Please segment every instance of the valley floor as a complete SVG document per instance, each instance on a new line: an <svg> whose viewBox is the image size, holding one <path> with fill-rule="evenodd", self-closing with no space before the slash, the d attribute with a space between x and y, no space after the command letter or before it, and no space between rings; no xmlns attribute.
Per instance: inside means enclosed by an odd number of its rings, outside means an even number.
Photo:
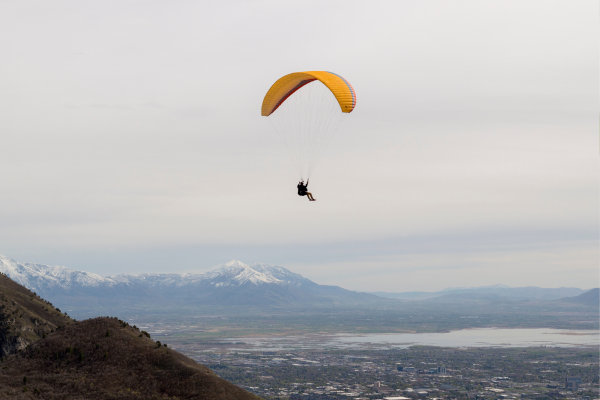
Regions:
<svg viewBox="0 0 600 400"><path fill-rule="evenodd" d="M343 307L311 309L291 308L271 308L209 307L154 309L150 310L125 308L85 312L74 309L68 313L79 319L92 317L88 314L116 315L133 324L142 325L158 333L166 333L178 341L217 341L223 338L266 337L319 334L364 334L416 332L444 332L472 328L543 328L585 330L599 330L599 309L567 303L545 302L499 302L495 303L461 302L444 304L421 301L417 302L401 302L383 307Z"/></svg>
<svg viewBox="0 0 600 400"><path fill-rule="evenodd" d="M379 399L395 396L444 399L491 399L548 398L585 399L598 398L598 348L563 348L459 349L415 346L409 349L350 351L249 352L237 351L214 351L190 355L199 362L208 366L220 376L266 399L368 399ZM565 377L576 377L582 379L578 389L565 389Z"/></svg>

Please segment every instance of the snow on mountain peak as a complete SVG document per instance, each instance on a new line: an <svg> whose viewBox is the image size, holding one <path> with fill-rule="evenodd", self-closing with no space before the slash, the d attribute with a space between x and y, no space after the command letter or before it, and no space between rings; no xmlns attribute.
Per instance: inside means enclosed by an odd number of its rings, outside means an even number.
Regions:
<svg viewBox="0 0 600 400"><path fill-rule="evenodd" d="M33 263L20 263L7 257L0 255L0 272L5 274L18 283L34 291L41 289L43 287L53 287L66 289L74 285L85 286L99 286L103 284L112 283L110 279L105 278L93 273L73 270L62 266L51 266Z"/></svg>
<svg viewBox="0 0 600 400"><path fill-rule="evenodd" d="M215 267L212 269L216 268L231 267L236 267L245 268L250 266L240 261L233 259L233 260Z"/></svg>
<svg viewBox="0 0 600 400"><path fill-rule="evenodd" d="M260 272L246 264L236 260L233 260L229 262L218 266L204 274L209 278L215 280L215 285L222 286L242 285L247 283L251 283L255 285L260 285L266 283L284 284L284 282L269 273Z"/></svg>

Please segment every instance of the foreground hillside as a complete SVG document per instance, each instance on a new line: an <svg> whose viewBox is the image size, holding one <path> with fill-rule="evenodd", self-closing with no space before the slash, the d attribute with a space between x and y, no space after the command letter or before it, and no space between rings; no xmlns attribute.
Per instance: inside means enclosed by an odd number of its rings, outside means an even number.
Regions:
<svg viewBox="0 0 600 400"><path fill-rule="evenodd" d="M60 326L75 322L50 303L44 300L26 288L18 284L3 274L0 274L0 358L24 349L29 345L51 333Z"/></svg>
<svg viewBox="0 0 600 400"><path fill-rule="evenodd" d="M151 339L148 335L136 328L114 318L97 318L67 325L61 328L0 364L0 398L21 399L216 399L232 400L258 399L258 397L218 377L207 368Z"/></svg>

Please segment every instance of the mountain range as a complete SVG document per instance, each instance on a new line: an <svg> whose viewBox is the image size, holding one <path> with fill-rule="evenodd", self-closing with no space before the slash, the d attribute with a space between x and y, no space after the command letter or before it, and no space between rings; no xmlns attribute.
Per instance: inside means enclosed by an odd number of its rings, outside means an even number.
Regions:
<svg viewBox="0 0 600 400"><path fill-rule="evenodd" d="M216 267L206 272L175 274L164 274L148 273L137 275L120 275L104 277L93 273L78 271L61 266L54 266L32 263L21 263L0 254L0 271L18 283L64 308L100 312L99 308L112 309L125 307L147 311L153 307L168 308L174 306L226 306L265 307L349 306L361 304L389 304L401 301L459 302L470 301L552 301L581 295L587 291L577 288L510 287L502 285L468 288L450 288L435 292L408 292L400 293L378 292L366 293L347 290L337 286L320 285L283 267L258 263L250 265L234 260Z"/></svg>
<svg viewBox="0 0 600 400"><path fill-rule="evenodd" d="M142 302L147 305L151 303L187 305L231 305L262 306L336 304L352 304L386 300L375 295L347 290L336 286L319 285L282 267L257 263L250 266L234 260L203 273L121 275L104 277L91 273L73 270L65 267L30 263L21 263L0 255L0 271L18 283L58 304L66 304L70 307L87 303L117 304Z"/></svg>
<svg viewBox="0 0 600 400"><path fill-rule="evenodd" d="M409 300L422 300L443 301L463 299L492 299L513 300L517 301L524 300L556 300L568 297L577 296L582 294L587 291L579 288L566 287L556 288L524 287L511 287L503 285L494 285L492 286L487 286L468 288L448 288L440 291L432 292L404 292L400 293L384 292L371 292L371 294L392 299Z"/></svg>

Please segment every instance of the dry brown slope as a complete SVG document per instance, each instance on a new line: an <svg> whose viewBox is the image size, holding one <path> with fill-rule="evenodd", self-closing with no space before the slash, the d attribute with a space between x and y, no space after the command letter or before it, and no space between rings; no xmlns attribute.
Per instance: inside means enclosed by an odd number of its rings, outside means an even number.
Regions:
<svg viewBox="0 0 600 400"><path fill-rule="evenodd" d="M114 318L97 318L67 325L0 364L0 398L25 399L189 399L257 400L258 397L220 378L207 368L173 350L157 344L138 330Z"/></svg>
<svg viewBox="0 0 600 400"><path fill-rule="evenodd" d="M55 330L60 326L72 323L73 320L44 300L26 288L13 281L4 274L0 274L0 358L21 350Z"/></svg>

